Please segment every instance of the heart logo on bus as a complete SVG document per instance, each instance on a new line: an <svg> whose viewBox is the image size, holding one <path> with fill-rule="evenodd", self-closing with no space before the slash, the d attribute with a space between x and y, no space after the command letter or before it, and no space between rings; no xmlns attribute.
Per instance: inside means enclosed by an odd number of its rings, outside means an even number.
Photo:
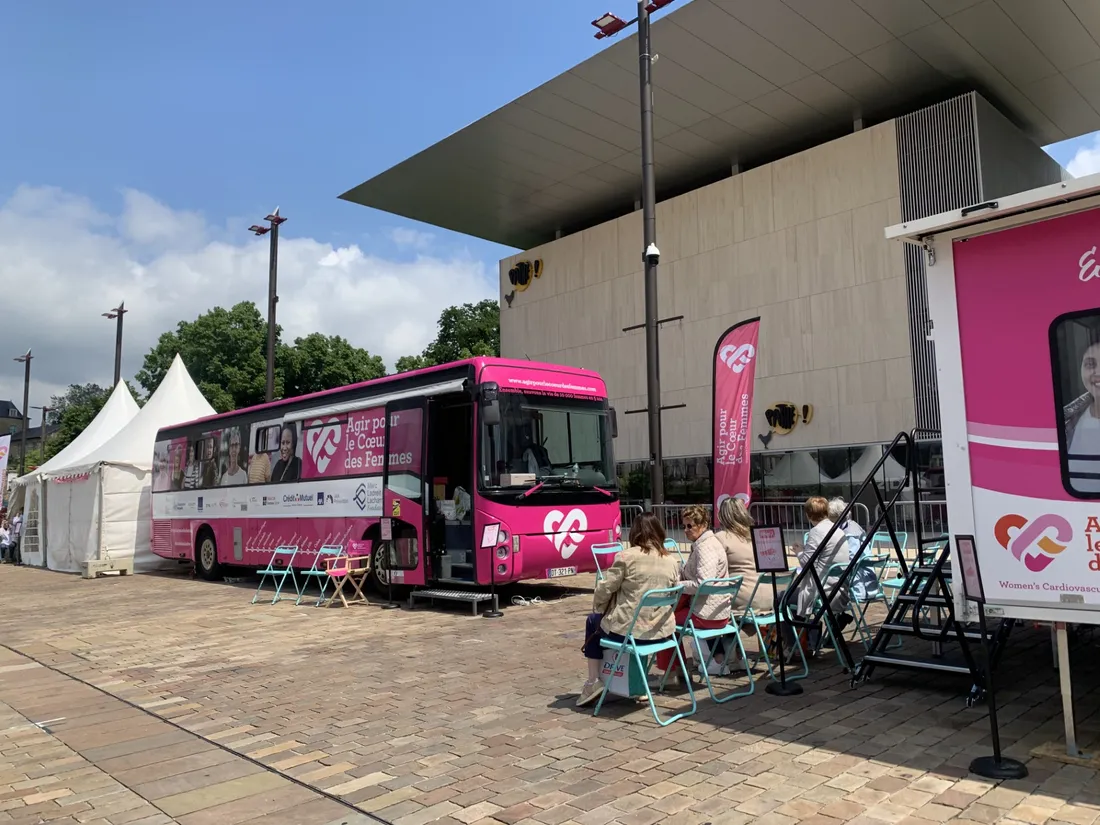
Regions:
<svg viewBox="0 0 1100 825"><path fill-rule="evenodd" d="M587 517L581 509L574 509L565 514L559 510L553 510L547 513L544 523L544 531L564 560L568 560L579 546L587 527Z"/></svg>
<svg viewBox="0 0 1100 825"><path fill-rule="evenodd" d="M319 474L324 474L336 452L342 436L342 432L339 420L334 418L326 422L318 420L309 423L305 432L305 439L306 447L313 460Z"/></svg>

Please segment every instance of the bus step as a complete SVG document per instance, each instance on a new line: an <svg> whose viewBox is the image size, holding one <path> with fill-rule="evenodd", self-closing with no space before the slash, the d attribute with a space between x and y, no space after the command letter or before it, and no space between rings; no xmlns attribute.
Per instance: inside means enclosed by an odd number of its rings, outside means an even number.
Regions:
<svg viewBox="0 0 1100 825"><path fill-rule="evenodd" d="M423 590L414 590L409 596L409 608L414 609L416 599L422 599L432 601L437 600L454 601L470 603L473 615L477 616L479 604L486 602L492 602L494 610L498 610L497 597L490 591L477 591L450 589L427 589Z"/></svg>

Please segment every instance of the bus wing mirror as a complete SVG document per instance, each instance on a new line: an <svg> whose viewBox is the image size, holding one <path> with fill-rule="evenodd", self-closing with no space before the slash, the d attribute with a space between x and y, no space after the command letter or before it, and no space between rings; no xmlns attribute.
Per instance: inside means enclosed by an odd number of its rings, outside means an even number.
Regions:
<svg viewBox="0 0 1100 825"><path fill-rule="evenodd" d="M615 407L609 407L609 413L610 425L612 438L616 439L618 436L617 415Z"/></svg>
<svg viewBox="0 0 1100 825"><path fill-rule="evenodd" d="M487 426L495 426L501 424L501 414L499 400L499 385L491 381L481 385L480 397L481 419Z"/></svg>

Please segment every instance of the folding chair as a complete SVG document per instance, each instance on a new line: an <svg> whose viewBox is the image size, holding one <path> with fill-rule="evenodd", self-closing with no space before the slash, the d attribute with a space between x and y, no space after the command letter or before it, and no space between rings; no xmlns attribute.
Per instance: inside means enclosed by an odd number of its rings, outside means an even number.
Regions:
<svg viewBox="0 0 1100 825"><path fill-rule="evenodd" d="M675 552L682 566L687 562L680 547L679 543L674 540L675 539L666 538L663 544L665 549L670 552Z"/></svg>
<svg viewBox="0 0 1100 825"><path fill-rule="evenodd" d="M728 578L709 579L701 582L691 601L688 617L684 625L677 628L681 638L690 638L694 640L703 677L712 700L718 704L737 698L752 695L755 689L755 683L737 625L729 623L723 627L710 629L696 628L694 624L695 606L704 604L708 596L718 595L729 598L731 605L740 589L743 579L742 575ZM704 658L701 642L712 640L720 640L732 635L749 681L748 691L733 692L722 698L717 697L711 682L708 666L715 655L715 646L710 646L710 654ZM728 671L731 650L723 644L726 651L726 656L724 672ZM661 690L665 684L662 678Z"/></svg>
<svg viewBox="0 0 1100 825"><path fill-rule="evenodd" d="M361 591L366 580L366 575L370 568L371 556L350 556L342 551L334 557L325 558L325 575L335 583L335 592L325 601L323 606L330 607L338 597L345 608L356 603L364 603L368 600ZM354 589L350 602L344 594L344 588L349 581Z"/></svg>
<svg viewBox="0 0 1100 825"><path fill-rule="evenodd" d="M761 629L778 626L774 609L762 611L754 609L752 605L757 591L764 585L770 585L774 575L777 591L789 588L795 576L794 571L783 574L761 573L744 612L736 620L737 629L741 633L748 626L756 635L759 647L759 655L750 667L755 667L762 658L766 661L770 679L776 680L772 661ZM809 674L808 662L800 640L800 633L796 645L802 661L802 673L793 675L788 674L786 678L792 680L805 678Z"/></svg>
<svg viewBox="0 0 1100 825"><path fill-rule="evenodd" d="M277 582L275 594L271 602L273 604L280 600L281 591L288 576L290 577L295 589L296 594L300 599L301 589L293 565L294 561L299 549L297 546L280 546L275 548L273 555L265 568L255 571L262 576L259 585L253 599L252 604L256 603L266 580L269 576ZM285 564L280 567L276 566L276 561L281 559Z"/></svg>
<svg viewBox="0 0 1100 825"><path fill-rule="evenodd" d="M337 557L344 553L343 547L336 545L324 545L315 553L313 563L310 568L301 572L306 578L304 582L296 605L300 603L301 599L305 594L306 585L310 579L316 579L321 590L314 606L319 606L324 599L326 590L331 580L323 560L333 557Z"/></svg>
<svg viewBox="0 0 1100 825"><path fill-rule="evenodd" d="M613 562L616 555L623 550L622 542L612 542L614 543L593 544L592 549L596 567L597 580L601 580L605 577L603 571L606 568L601 563L601 556L609 567Z"/></svg>
<svg viewBox="0 0 1100 825"><path fill-rule="evenodd" d="M643 594L622 642L602 638L600 646L617 651L611 671L616 672L625 653L636 664L643 676L647 675L649 658L664 650L674 650L691 698L691 709L664 719L660 718L654 701L648 678L643 679L650 708L656 722L663 727L694 713L697 708L697 701L691 685L690 675L680 649L680 638L674 633L671 639L653 642L633 639L633 630L642 609L664 608L673 613L683 592L683 585L674 587L650 590ZM593 716L598 714L608 693L606 688L595 706Z"/></svg>

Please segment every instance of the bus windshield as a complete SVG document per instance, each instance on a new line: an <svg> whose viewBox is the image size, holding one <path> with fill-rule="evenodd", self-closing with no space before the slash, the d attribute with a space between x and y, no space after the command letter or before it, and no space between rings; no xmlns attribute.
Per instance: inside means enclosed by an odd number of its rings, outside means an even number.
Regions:
<svg viewBox="0 0 1100 825"><path fill-rule="evenodd" d="M483 491L532 488L540 483L544 488L583 489L601 488L614 490L616 483L612 453L612 434L606 402L509 392L500 392L500 425L481 424L479 485Z"/></svg>

